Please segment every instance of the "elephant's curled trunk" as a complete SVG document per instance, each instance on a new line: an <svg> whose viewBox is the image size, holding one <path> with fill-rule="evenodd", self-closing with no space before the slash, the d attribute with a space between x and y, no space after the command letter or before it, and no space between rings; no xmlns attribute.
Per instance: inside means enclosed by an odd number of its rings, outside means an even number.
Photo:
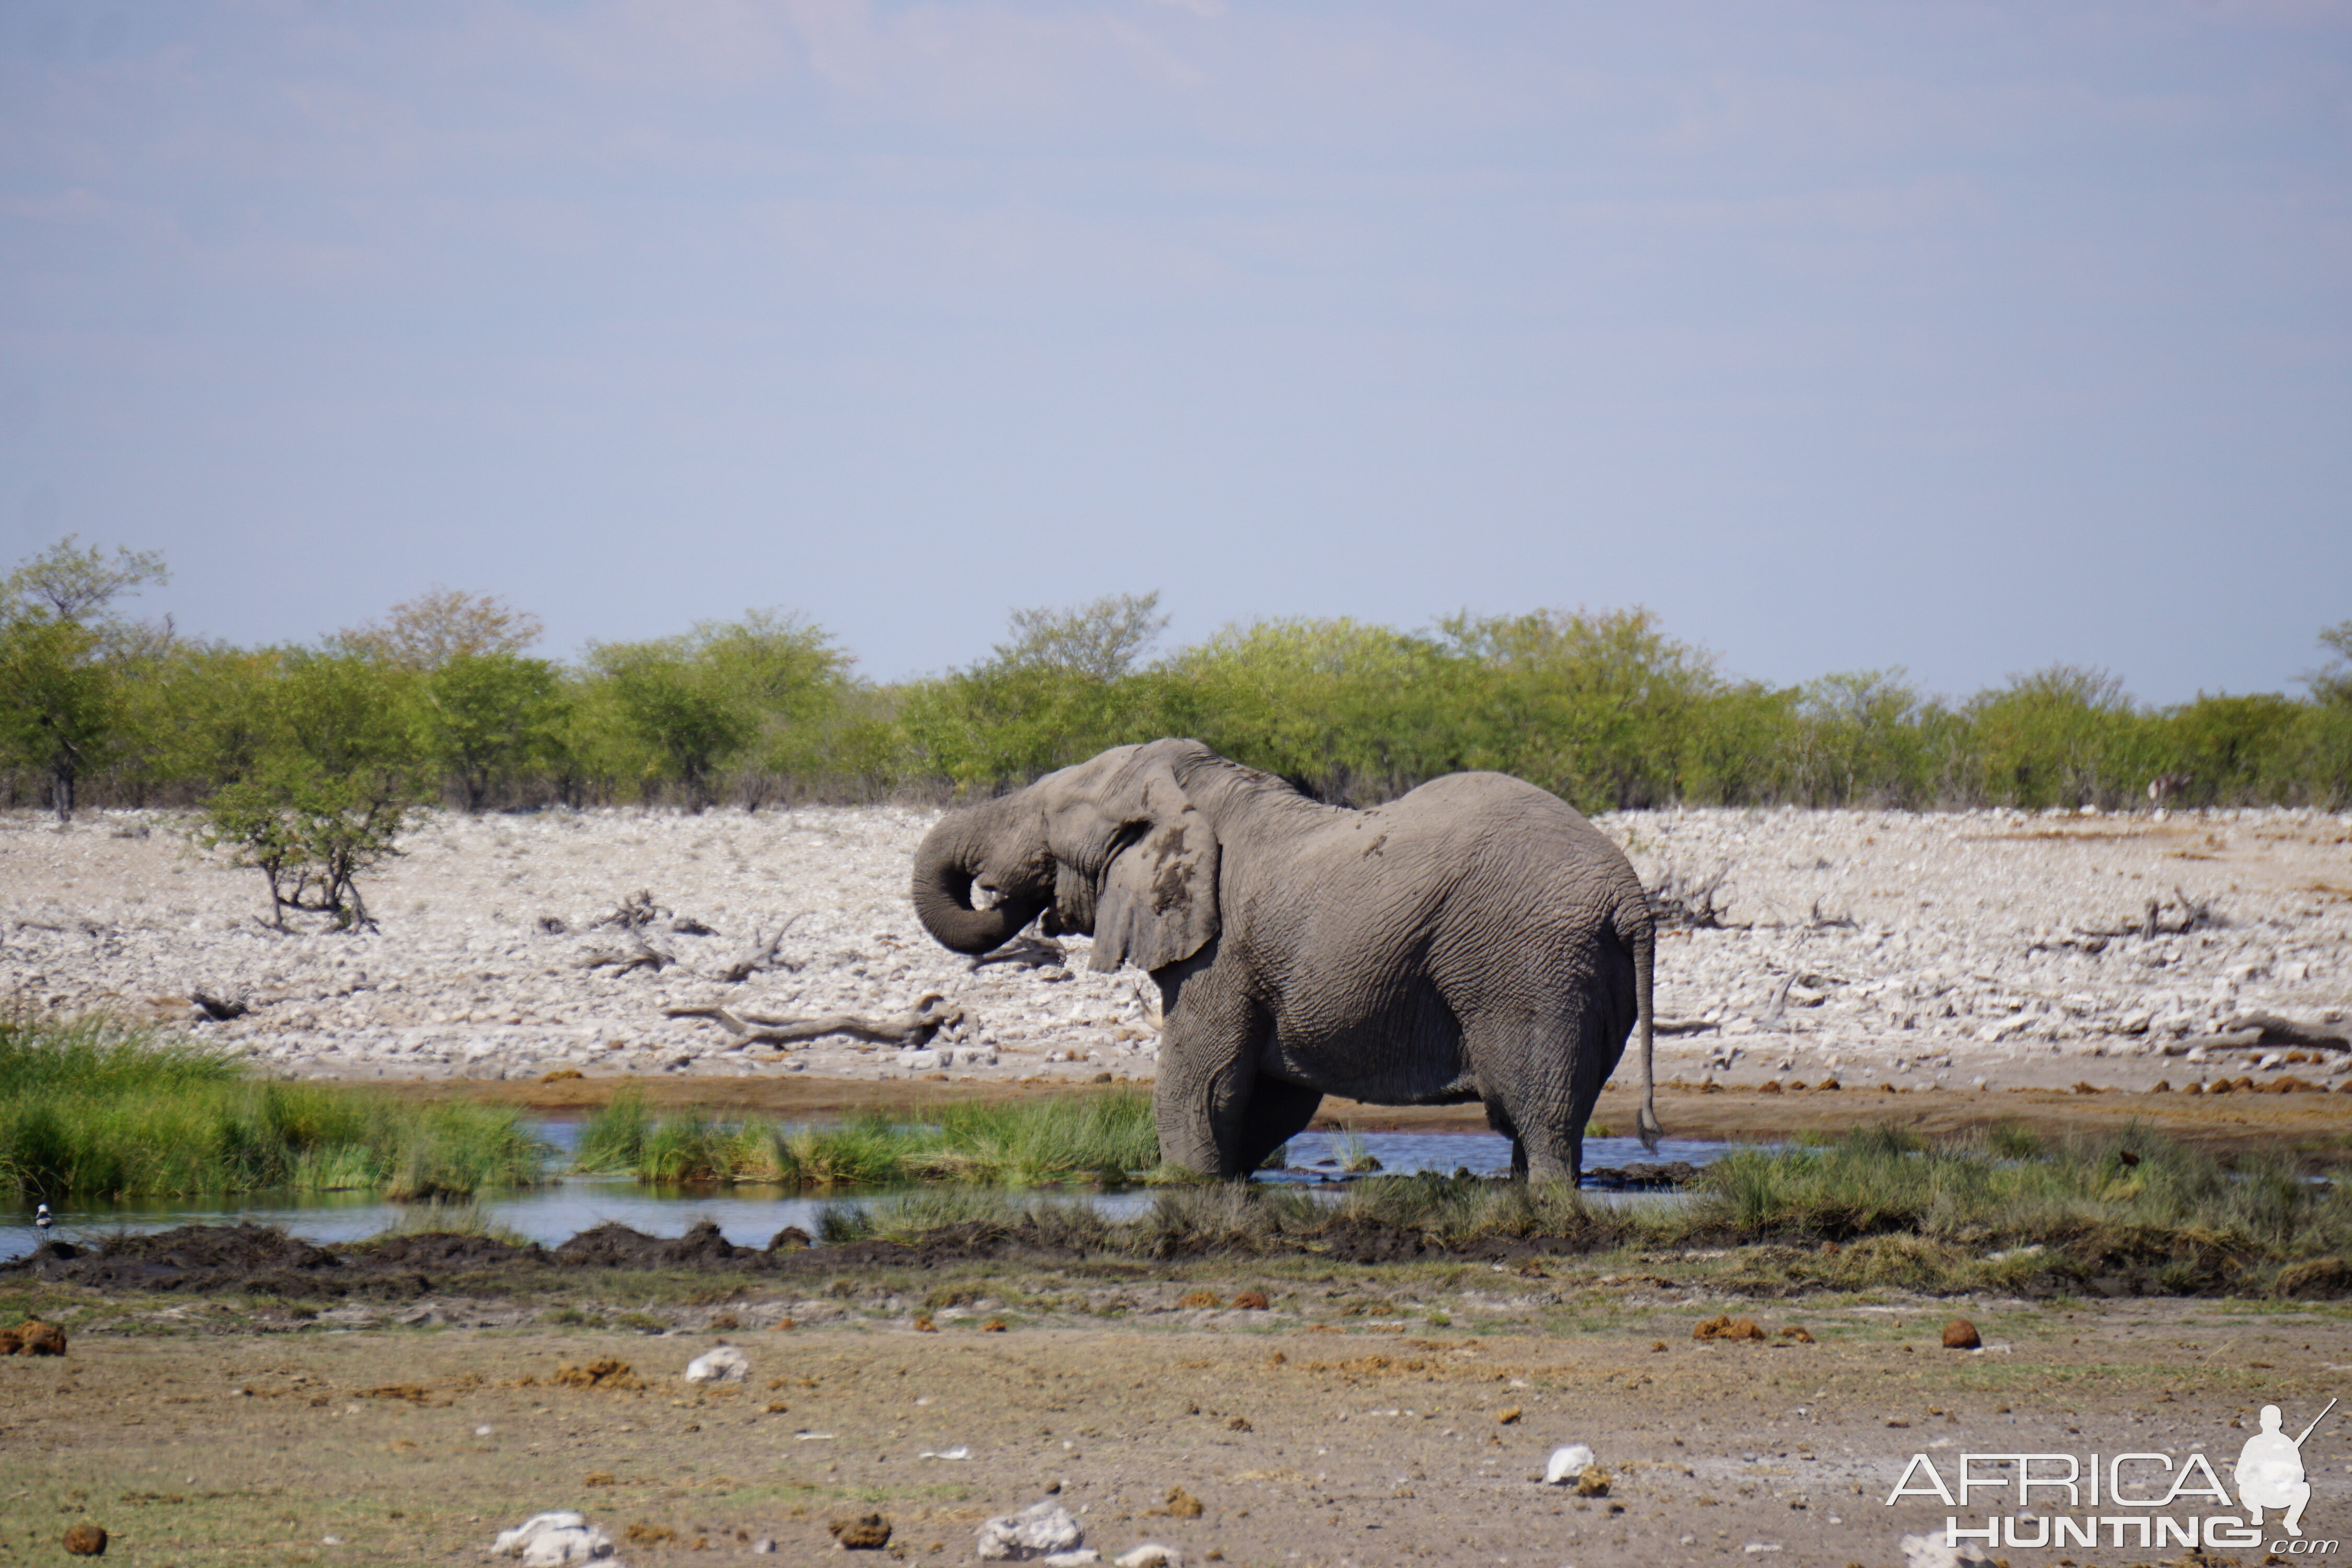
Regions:
<svg viewBox="0 0 2352 1568"><path fill-rule="evenodd" d="M943 819L929 831L916 855L911 890L916 911L927 931L940 943L953 951L979 955L1002 945L1034 919L1044 901L1010 898L987 910L974 908L971 893L986 827L984 809L958 813Z"/></svg>

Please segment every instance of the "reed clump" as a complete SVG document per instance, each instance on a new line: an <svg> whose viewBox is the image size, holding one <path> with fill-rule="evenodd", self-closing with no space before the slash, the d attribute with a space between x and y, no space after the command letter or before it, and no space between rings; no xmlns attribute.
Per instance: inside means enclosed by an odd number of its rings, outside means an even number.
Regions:
<svg viewBox="0 0 2352 1568"><path fill-rule="evenodd" d="M581 1173L629 1173L646 1181L741 1183L825 1187L915 1183L985 1184L1022 1189L1079 1178L1114 1183L1157 1164L1158 1149L1149 1095L1137 1089L1001 1105L952 1105L934 1122L896 1121L874 1112L820 1128L754 1119L727 1124L693 1111L656 1118L635 1091L618 1095L583 1129L573 1165Z"/></svg>
<svg viewBox="0 0 2352 1568"><path fill-rule="evenodd" d="M492 1187L530 1185L541 1179L545 1149L511 1110L463 1101L415 1106L362 1089L246 1079L232 1056L208 1047L100 1018L53 1020L0 1018L0 1190L49 1201L294 1190L377 1190L397 1199L467 1195Z"/></svg>

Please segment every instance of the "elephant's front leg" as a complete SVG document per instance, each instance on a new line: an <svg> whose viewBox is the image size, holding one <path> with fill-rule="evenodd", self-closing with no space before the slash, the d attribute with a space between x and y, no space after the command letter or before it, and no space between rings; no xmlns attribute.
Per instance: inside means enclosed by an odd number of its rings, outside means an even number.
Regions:
<svg viewBox="0 0 2352 1568"><path fill-rule="evenodd" d="M1153 1104L1162 1162L1205 1175L1246 1176L1251 1169L1249 1111L1261 1037L1267 1024L1236 983L1218 973L1213 963L1217 944L1213 942L1199 954L1154 974L1161 985L1163 1021Z"/></svg>

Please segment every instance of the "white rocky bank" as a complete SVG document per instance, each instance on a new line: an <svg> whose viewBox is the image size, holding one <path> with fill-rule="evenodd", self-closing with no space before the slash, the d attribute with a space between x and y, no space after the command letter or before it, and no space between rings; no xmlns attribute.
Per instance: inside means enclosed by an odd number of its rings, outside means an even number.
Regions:
<svg viewBox="0 0 2352 1568"><path fill-rule="evenodd" d="M192 847L179 813L92 812L65 829L35 814L0 815L0 994L22 1008L188 1020L194 993L247 1002L245 1016L190 1027L288 1072L345 1078L679 1072L1012 1078L1150 1078L1156 1047L1150 985L1137 973L1091 974L1076 941L1067 968L971 967L923 933L906 895L912 852L935 814L886 806L680 816L622 811L423 818L398 858L362 883L381 929L362 935L268 930L260 874ZM1674 932L1660 946L1660 1013L1717 1026L1661 1040L1662 1078L1835 1072L1846 1082L2095 1082L2126 1088L2201 1076L2164 1048L2255 1008L2338 1026L2352 1009L2352 819L2313 813L2252 812L2173 817L1709 810L1620 814L1602 822L1650 881L1721 877L1724 928ZM743 1048L712 1022L663 1017L664 1007L710 1004L773 1016L900 1014L933 992L963 1009L966 1022L917 1050L829 1038L806 1047ZM591 923L640 889L710 936L651 929L677 963L659 973L580 966L626 938ZM2180 900L2210 905L2221 924L2183 934L2084 938L2141 921L2152 899L2176 918ZM730 985L717 977L753 937L791 921L779 968Z"/></svg>

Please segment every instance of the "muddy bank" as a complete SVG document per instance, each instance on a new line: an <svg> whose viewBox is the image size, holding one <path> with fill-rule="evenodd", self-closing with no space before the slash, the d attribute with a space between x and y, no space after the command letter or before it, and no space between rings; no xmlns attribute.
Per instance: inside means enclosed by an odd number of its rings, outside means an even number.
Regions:
<svg viewBox="0 0 2352 1568"><path fill-rule="evenodd" d="M1937 1295L1996 1289L2023 1299L2254 1296L2294 1300L2352 1297L2352 1267L2336 1256L2281 1258L2207 1233L2125 1225L2080 1226L2045 1241L1989 1248L1883 1226L1818 1230L1742 1226L1726 1216L1661 1234L1603 1207L1537 1226L1467 1226L1341 1213L1324 1220L1222 1212L1213 1204L1110 1223L1090 1210L1041 1209L814 1247L798 1227L782 1228L762 1248L732 1244L708 1220L670 1239L605 1223L552 1247L476 1235L411 1235L323 1247L263 1226L188 1226L84 1247L56 1239L0 1268L0 1282L188 1297L245 1296L303 1302L406 1302L429 1297L528 1300L601 1299L655 1288L692 1301L749 1289L783 1297L866 1294L900 1271L1045 1269L1131 1279L1198 1264L1282 1268L1286 1260L1370 1266L1485 1265L1570 1290L1643 1281L1667 1290L1709 1283L1767 1298L1895 1287Z"/></svg>

